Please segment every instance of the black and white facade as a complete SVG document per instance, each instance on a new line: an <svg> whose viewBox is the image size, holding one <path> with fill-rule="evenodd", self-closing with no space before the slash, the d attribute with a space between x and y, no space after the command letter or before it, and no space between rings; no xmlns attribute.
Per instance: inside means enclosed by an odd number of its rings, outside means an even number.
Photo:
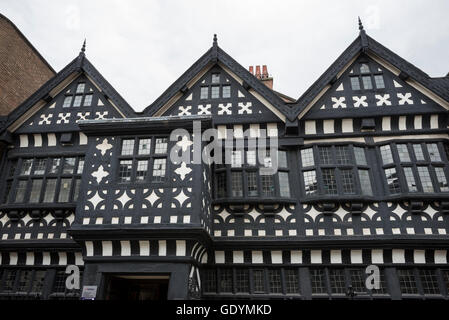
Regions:
<svg viewBox="0 0 449 320"><path fill-rule="evenodd" d="M7 148L1 159L0 254L0 299L78 299L81 291L65 289L66 265L80 266L83 286L98 286L97 299L118 299L126 280L147 282L159 291L150 298L186 299L253 298L297 299L449 299L449 137L448 133L449 77L432 78L368 36L362 28L358 37L328 69L298 100L290 102L266 86L219 47L215 37L212 47L155 101L142 112L136 113L86 58L84 51L7 117L0 139ZM193 155L211 141L196 139L211 128L218 130L217 140L223 142L223 157L229 156L230 164L172 162L170 152L175 147ZM278 152L274 154L267 149L261 158L249 145L264 135L278 142ZM368 265L380 267L380 289L368 290L364 285ZM261 174L261 168L269 167L275 157L279 169L272 175ZM170 137L172 131L181 128L188 133L174 142Z"/></svg>

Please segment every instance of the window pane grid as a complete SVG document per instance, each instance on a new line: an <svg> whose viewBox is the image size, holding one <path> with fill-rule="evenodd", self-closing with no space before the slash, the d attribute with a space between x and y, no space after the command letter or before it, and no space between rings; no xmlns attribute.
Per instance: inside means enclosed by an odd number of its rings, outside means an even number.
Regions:
<svg viewBox="0 0 449 320"><path fill-rule="evenodd" d="M276 269L277 270L269 270L269 278L270 292L273 293L281 293L282 291L281 278L281 274L280 270Z"/></svg>
<svg viewBox="0 0 449 320"><path fill-rule="evenodd" d="M298 279L299 281L298 271L293 269L286 269L285 271L285 275L286 293L289 294L298 294L299 292L299 286Z"/></svg>
<svg viewBox="0 0 449 320"><path fill-rule="evenodd" d="M312 195L317 193L318 189L318 185L316 177L316 171L314 170L310 170L312 171L305 171L303 172L305 191L306 195Z"/></svg>
<svg viewBox="0 0 449 320"><path fill-rule="evenodd" d="M421 181L421 185L424 193L430 193L434 192L434 190L429 171L428 167L420 166L417 167L417 168L419 176Z"/></svg>
<svg viewBox="0 0 449 320"><path fill-rule="evenodd" d="M337 146L336 149L336 160L337 164L348 164L352 163L350 154L348 146Z"/></svg>
<svg viewBox="0 0 449 320"><path fill-rule="evenodd" d="M215 270L207 269L203 271L203 291L206 292L216 292L216 272Z"/></svg>
<svg viewBox="0 0 449 320"><path fill-rule="evenodd" d="M372 80L371 81L371 76L363 76L362 79L363 85L365 90L373 89Z"/></svg>
<svg viewBox="0 0 449 320"><path fill-rule="evenodd" d="M168 139L166 138L158 138L156 139L155 154L163 154L167 153L168 143Z"/></svg>
<svg viewBox="0 0 449 320"><path fill-rule="evenodd" d="M423 269L425 270L420 270L420 278L423 289L424 294L440 294L440 291L438 283L438 278L435 271L433 270L429 270Z"/></svg>
<svg viewBox="0 0 449 320"><path fill-rule="evenodd" d="M283 197L290 197L290 189L288 172L280 172L278 173L279 181L279 186L280 196Z"/></svg>
<svg viewBox="0 0 449 320"><path fill-rule="evenodd" d="M124 141L123 139L122 146L121 155L133 155L134 151L134 139L125 139Z"/></svg>
<svg viewBox="0 0 449 320"><path fill-rule="evenodd" d="M236 272L236 292L239 293L249 293L249 273L247 269L237 269Z"/></svg>
<svg viewBox="0 0 449 320"><path fill-rule="evenodd" d="M392 194L400 193L400 186L398 177L396 173L396 169L394 168L389 168L384 170L387 181L387 184L389 192Z"/></svg>
<svg viewBox="0 0 449 320"><path fill-rule="evenodd" d="M359 90L361 89L360 84L359 78L357 77L352 77L350 78L351 84L352 91L353 90Z"/></svg>
<svg viewBox="0 0 449 320"><path fill-rule="evenodd" d="M323 187L325 195L326 194L332 195L333 194L337 194L337 187L335 175L335 170L333 169L322 169L323 183Z"/></svg>
<svg viewBox="0 0 449 320"><path fill-rule="evenodd" d="M409 162L411 161L407 146L406 144L398 144L396 145L398 152L400 161L403 162Z"/></svg>
<svg viewBox="0 0 449 320"><path fill-rule="evenodd" d="M384 165L388 164L393 163L393 158L391 150L390 145L385 145L380 147L381 154L383 162Z"/></svg>
<svg viewBox="0 0 449 320"><path fill-rule="evenodd" d="M374 77L377 90L378 89L384 89L385 87L384 79L382 75L375 75Z"/></svg>
<svg viewBox="0 0 449 320"><path fill-rule="evenodd" d="M448 192L449 190L449 188L446 176L443 168L439 167L437 167L433 169L435 169L435 173L437 178L438 184L439 187L441 192Z"/></svg>
<svg viewBox="0 0 449 320"><path fill-rule="evenodd" d="M417 161L424 161L425 159L424 154L422 148L423 147L419 144L415 144L414 143L413 148L415 155L415 157Z"/></svg>
<svg viewBox="0 0 449 320"><path fill-rule="evenodd" d="M324 269L311 269L310 272L311 284L312 290L312 294L322 294L327 293L326 285L326 281Z"/></svg>
<svg viewBox="0 0 449 320"><path fill-rule="evenodd" d="M348 169L350 170L341 170L340 172L342 181L343 189L343 193L348 194L355 194L355 188L356 188L355 184L354 177L352 169Z"/></svg>
<svg viewBox="0 0 449 320"><path fill-rule="evenodd" d="M404 294L418 294L418 290L416 284L415 276L414 275L413 270L409 269L399 269L397 271L399 279L401 291Z"/></svg>
<svg viewBox="0 0 449 320"><path fill-rule="evenodd" d="M427 144L427 147L429 155L431 162L441 162L441 157L438 148L437 144L433 143L431 144Z"/></svg>
<svg viewBox="0 0 449 320"><path fill-rule="evenodd" d="M342 269L331 269L330 271L329 269L329 274L331 286L332 293L339 294L344 294L346 290L345 279L344 270Z"/></svg>
<svg viewBox="0 0 449 320"><path fill-rule="evenodd" d="M257 177L257 173L253 171L249 172L247 172L247 180L248 196L257 196L258 194Z"/></svg>
<svg viewBox="0 0 449 320"><path fill-rule="evenodd" d="M264 270L253 270L253 279L254 289L254 293L264 293L265 291L265 283Z"/></svg>
<svg viewBox="0 0 449 320"><path fill-rule="evenodd" d="M359 175L361 190L363 195L367 195L370 196L374 193L372 193L372 188L369 174L369 170L361 169L358 170Z"/></svg>
<svg viewBox="0 0 449 320"><path fill-rule="evenodd" d="M309 148L307 149L302 149L301 152L302 166L305 167L314 166L313 148Z"/></svg>
<svg viewBox="0 0 449 320"><path fill-rule="evenodd" d="M358 270L350 270L350 274L351 284L353 288L355 293L366 293L366 289L365 282L363 274L363 272L364 271L356 269Z"/></svg>
<svg viewBox="0 0 449 320"><path fill-rule="evenodd" d="M243 189L242 176L242 172L232 172L231 179L231 186L232 196L235 197L242 197L243 195Z"/></svg>
<svg viewBox="0 0 449 320"><path fill-rule="evenodd" d="M153 169L153 182L160 182L164 180L166 171L166 160L165 158L163 159L156 159L154 160Z"/></svg>
<svg viewBox="0 0 449 320"><path fill-rule="evenodd" d="M232 293L232 283L233 279L232 274L232 269L221 269L220 272L220 290L221 292Z"/></svg>
<svg viewBox="0 0 449 320"><path fill-rule="evenodd" d="M261 179L262 193L264 196L274 196L275 194L275 190L274 179L273 175L261 175Z"/></svg>
<svg viewBox="0 0 449 320"><path fill-rule="evenodd" d="M320 163L323 164L332 164L333 160L332 161L332 156L331 147L320 147L318 148L319 152Z"/></svg>

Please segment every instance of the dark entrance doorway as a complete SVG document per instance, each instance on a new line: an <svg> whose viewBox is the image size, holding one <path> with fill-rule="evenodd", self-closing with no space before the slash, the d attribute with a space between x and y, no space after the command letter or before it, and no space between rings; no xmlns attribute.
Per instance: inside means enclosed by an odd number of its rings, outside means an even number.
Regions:
<svg viewBox="0 0 449 320"><path fill-rule="evenodd" d="M167 300L167 296L169 280L169 276L139 276L117 275L111 275L106 278L107 283L105 300L136 300L140 301L145 300Z"/></svg>

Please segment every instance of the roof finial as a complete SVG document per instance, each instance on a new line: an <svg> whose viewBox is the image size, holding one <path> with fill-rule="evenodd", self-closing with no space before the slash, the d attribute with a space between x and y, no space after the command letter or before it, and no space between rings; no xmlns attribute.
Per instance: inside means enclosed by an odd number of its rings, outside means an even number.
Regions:
<svg viewBox="0 0 449 320"><path fill-rule="evenodd" d="M86 49L86 39L85 39L82 46L81 50L82 51L80 52L84 54Z"/></svg>
<svg viewBox="0 0 449 320"><path fill-rule="evenodd" d="M213 41L213 45L217 45L218 44L217 35L218 34L214 34Z"/></svg>
<svg viewBox="0 0 449 320"><path fill-rule="evenodd" d="M360 31L364 30L364 28L362 22L360 18L360 15L358 18L359 29Z"/></svg>

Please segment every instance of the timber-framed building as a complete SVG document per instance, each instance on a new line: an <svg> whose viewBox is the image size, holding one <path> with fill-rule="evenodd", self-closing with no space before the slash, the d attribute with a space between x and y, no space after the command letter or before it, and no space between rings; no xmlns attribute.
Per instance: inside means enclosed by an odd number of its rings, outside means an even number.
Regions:
<svg viewBox="0 0 449 320"><path fill-rule="evenodd" d="M266 68L246 69L219 47L215 36L212 46L155 101L142 112L135 112L89 61L83 49L78 56L7 116L0 138L6 148L1 161L0 252L0 299L80 299L80 291L65 288L66 265L78 265L82 274L81 286L97 286L96 299L217 299L221 298L240 299L447 299L449 295L449 143L448 138L449 77L432 78L372 38L360 26L360 34L312 86L296 100L274 91ZM176 144L186 151L194 147L191 140L172 141L168 138L174 129L195 130L195 123L201 124L201 133L211 128L218 129L218 139L244 143L243 151L223 147L232 156L229 164L170 162L170 151ZM248 141L259 137L262 131L278 141L277 156L267 151L262 159L247 147ZM366 268L369 264L380 267L380 286L376 289L366 289ZM261 175L259 168L270 166L272 157L277 157L278 171L271 175Z"/></svg>

